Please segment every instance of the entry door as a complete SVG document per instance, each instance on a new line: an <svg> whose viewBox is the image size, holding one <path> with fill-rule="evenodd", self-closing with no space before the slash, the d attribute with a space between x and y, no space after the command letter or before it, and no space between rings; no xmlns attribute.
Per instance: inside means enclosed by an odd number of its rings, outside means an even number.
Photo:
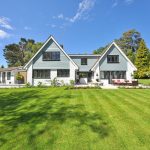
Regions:
<svg viewBox="0 0 150 150"><path fill-rule="evenodd" d="M108 83L111 84L112 84L112 72L111 71L107 71L107 75Z"/></svg>
<svg viewBox="0 0 150 150"><path fill-rule="evenodd" d="M4 71L2 74L2 83L6 83L5 76L6 78L6 73Z"/></svg>

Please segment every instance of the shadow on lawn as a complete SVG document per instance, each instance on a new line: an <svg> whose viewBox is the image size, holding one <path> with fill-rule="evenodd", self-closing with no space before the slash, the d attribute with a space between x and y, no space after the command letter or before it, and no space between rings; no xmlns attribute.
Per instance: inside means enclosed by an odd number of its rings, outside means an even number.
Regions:
<svg viewBox="0 0 150 150"><path fill-rule="evenodd" d="M101 114L97 113L91 113L87 111L86 110L84 105L80 104L69 104L68 101L71 101L74 97L75 96L69 94L69 91L67 94L57 95L55 96L51 95L45 98L45 96L44 98L45 93L41 91L39 94L39 90L34 89L34 90L25 91L21 91L16 93L12 93L3 95L1 93L0 98L0 116L2 116L1 124L5 127L0 131L1 134L0 139L0 145L2 145L7 142L8 139L4 139L5 135L9 134L13 134L19 127L23 126L27 126L26 132L27 132L29 137L29 141L33 141L37 136L42 134L46 132L49 130L53 133L54 130L56 130L55 125L60 127L61 125L67 121L74 121L77 128L77 130L83 127L84 126L88 127L92 132L97 134L100 138L104 138L108 136L109 134L110 128L107 122ZM38 129L38 125L40 125L41 124L45 124L42 128ZM51 139L52 144L56 140L52 139Z"/></svg>

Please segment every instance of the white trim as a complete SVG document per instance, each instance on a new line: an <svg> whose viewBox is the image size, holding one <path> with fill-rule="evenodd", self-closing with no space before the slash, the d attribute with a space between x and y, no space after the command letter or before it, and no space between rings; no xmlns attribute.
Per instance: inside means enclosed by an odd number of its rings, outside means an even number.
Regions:
<svg viewBox="0 0 150 150"><path fill-rule="evenodd" d="M28 68L28 66L32 61L38 54L45 46L48 42L52 39L59 48L67 57L73 64L76 68L77 70L78 68L78 67L74 62L67 54L63 49L54 38L53 36L50 36L43 45L37 52L28 62L23 68L26 68L24 69Z"/></svg>
<svg viewBox="0 0 150 150"><path fill-rule="evenodd" d="M93 57L91 56L99 57L102 55L94 54L86 54L88 55L84 54L67 54L72 57L75 56L87 57L86 56L88 57L90 56Z"/></svg>
<svg viewBox="0 0 150 150"><path fill-rule="evenodd" d="M93 66L91 70L94 71L94 69L98 64L100 61L110 49L113 45L115 46L126 59L131 65L134 69L136 72L137 68L135 66L125 54L115 42L112 42L112 43L107 49L104 54L100 57L96 64Z"/></svg>

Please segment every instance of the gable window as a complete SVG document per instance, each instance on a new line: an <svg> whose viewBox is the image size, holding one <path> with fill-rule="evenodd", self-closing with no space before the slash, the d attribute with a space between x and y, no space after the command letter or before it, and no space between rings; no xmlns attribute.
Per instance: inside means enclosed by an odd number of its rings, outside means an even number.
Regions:
<svg viewBox="0 0 150 150"><path fill-rule="evenodd" d="M110 63L119 63L119 55L108 55L107 58L107 62Z"/></svg>
<svg viewBox="0 0 150 150"><path fill-rule="evenodd" d="M81 65L87 65L87 58L81 58Z"/></svg>
<svg viewBox="0 0 150 150"><path fill-rule="evenodd" d="M33 78L38 79L50 79L50 70L33 70Z"/></svg>
<svg viewBox="0 0 150 150"><path fill-rule="evenodd" d="M58 69L57 72L57 77L69 77L70 75L70 70L68 69Z"/></svg>
<svg viewBox="0 0 150 150"><path fill-rule="evenodd" d="M10 80L11 76L11 72L7 72L7 80Z"/></svg>
<svg viewBox="0 0 150 150"><path fill-rule="evenodd" d="M56 52L44 52L43 55L43 61L60 61L60 52L58 51L54 51Z"/></svg>

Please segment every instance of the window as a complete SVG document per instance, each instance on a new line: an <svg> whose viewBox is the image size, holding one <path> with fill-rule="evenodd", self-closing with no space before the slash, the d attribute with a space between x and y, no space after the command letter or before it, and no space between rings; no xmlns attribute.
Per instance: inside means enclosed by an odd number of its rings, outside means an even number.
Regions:
<svg viewBox="0 0 150 150"><path fill-rule="evenodd" d="M108 55L107 58L107 62L110 63L119 63L119 55Z"/></svg>
<svg viewBox="0 0 150 150"><path fill-rule="evenodd" d="M108 78L117 79L126 79L126 71L102 71L100 72L101 78L102 79L110 79Z"/></svg>
<svg viewBox="0 0 150 150"><path fill-rule="evenodd" d="M87 65L87 58L81 58L81 65Z"/></svg>
<svg viewBox="0 0 150 150"><path fill-rule="evenodd" d="M33 70L33 78L38 79L50 79L50 70Z"/></svg>
<svg viewBox="0 0 150 150"><path fill-rule="evenodd" d="M58 70L57 71L57 77L69 77L70 75L70 70L66 69L60 69Z"/></svg>
<svg viewBox="0 0 150 150"><path fill-rule="evenodd" d="M11 72L7 72L7 80L10 80L11 76Z"/></svg>
<svg viewBox="0 0 150 150"><path fill-rule="evenodd" d="M44 52L43 55L43 61L60 61L60 52L56 51L57 52Z"/></svg>

